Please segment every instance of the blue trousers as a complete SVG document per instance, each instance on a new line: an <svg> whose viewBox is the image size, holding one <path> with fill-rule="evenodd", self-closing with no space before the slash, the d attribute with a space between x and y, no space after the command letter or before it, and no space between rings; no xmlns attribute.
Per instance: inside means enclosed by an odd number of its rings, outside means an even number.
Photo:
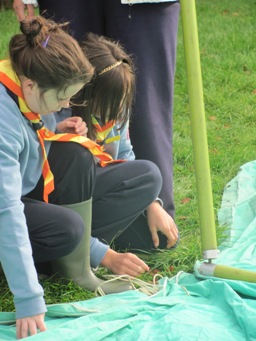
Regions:
<svg viewBox="0 0 256 341"><path fill-rule="evenodd" d="M69 20L71 32L78 40L82 40L86 32L93 32L120 41L128 53L134 56L137 78L136 97L131 120L130 131L131 139L137 159L145 159L154 162L160 169L163 180L163 185L160 196L168 213L174 216L173 179L172 134L173 95L177 36L179 12L179 2L172 2L132 5L122 5L120 0L70 0L66 1L50 0L39 0L40 12L46 11L44 15L53 18L57 21Z"/></svg>

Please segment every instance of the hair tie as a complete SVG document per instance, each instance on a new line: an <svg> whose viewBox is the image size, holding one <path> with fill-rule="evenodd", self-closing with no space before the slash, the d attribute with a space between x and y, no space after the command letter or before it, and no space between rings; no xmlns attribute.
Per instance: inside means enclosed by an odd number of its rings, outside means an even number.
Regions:
<svg viewBox="0 0 256 341"><path fill-rule="evenodd" d="M42 47L45 48L47 47L48 42L50 38L49 34L46 38L46 40L42 43Z"/></svg>
<svg viewBox="0 0 256 341"><path fill-rule="evenodd" d="M98 75L101 75L116 67L122 63L122 59L121 61L117 61L117 62L107 67L101 71Z"/></svg>

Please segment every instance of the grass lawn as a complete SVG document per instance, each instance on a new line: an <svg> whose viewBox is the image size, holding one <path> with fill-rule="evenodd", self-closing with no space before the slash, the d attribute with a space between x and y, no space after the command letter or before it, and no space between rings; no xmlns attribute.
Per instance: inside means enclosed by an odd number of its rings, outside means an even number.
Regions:
<svg viewBox="0 0 256 341"><path fill-rule="evenodd" d="M217 223L217 212L220 206L223 189L226 183L236 175L241 165L256 158L256 141L254 124L256 111L256 49L255 34L256 0L241 1L235 0L197 0L197 14L204 93L208 140L213 192L214 209L216 218L217 236L219 243L221 239L221 231ZM179 30L175 87L174 126L174 172L175 186L176 220L181 235L180 244L175 250L152 254L141 255L151 267L152 271L141 278L146 281L152 281L152 273L158 272L164 276L173 276L179 271L192 272L195 261L201 259L200 232L195 182L194 166L191 137L184 57L182 31L181 24ZM45 291L45 296L47 304L62 302L76 301L90 298L95 295L82 289L71 283L67 284L47 279L42 281ZM0 58L6 58L9 38L18 30L18 23L12 10L0 12ZM12 296L8 289L5 279L1 278L0 283L0 311L12 311L14 307L12 301Z"/></svg>

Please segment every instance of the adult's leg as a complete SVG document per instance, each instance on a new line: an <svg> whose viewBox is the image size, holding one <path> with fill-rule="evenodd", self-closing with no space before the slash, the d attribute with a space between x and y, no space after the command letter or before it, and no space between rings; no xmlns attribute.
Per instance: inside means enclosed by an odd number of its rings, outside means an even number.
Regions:
<svg viewBox="0 0 256 341"><path fill-rule="evenodd" d="M51 18L58 22L62 22L69 21L70 32L77 40L81 41L84 37L87 32L93 32L99 34L103 34L104 22L104 17L102 9L102 0L62 0L61 2L58 0L38 0L39 5L40 13L47 18Z"/></svg>
<svg viewBox="0 0 256 341"><path fill-rule="evenodd" d="M84 28L83 26L86 18L85 17L86 10L85 5L85 0L62 0L61 2L58 0L38 0L40 14L49 19L49 18L55 21L60 23L68 21L70 23L69 26L70 32L77 40L82 40L84 33Z"/></svg>
<svg viewBox="0 0 256 341"><path fill-rule="evenodd" d="M123 5L117 0L104 0L105 10L105 35L121 42L129 53L134 56L137 73L136 98L130 128L131 139L137 159L145 159L153 161L160 169L163 179L163 185L160 196L164 203L164 207L170 215L174 216L173 179L172 136L172 120L174 76L175 67L177 34L179 11L179 3L163 3L130 5Z"/></svg>
<svg viewBox="0 0 256 341"><path fill-rule="evenodd" d="M125 230L158 196L161 188L162 182L160 171L156 165L149 161L143 160L135 160L109 166L105 168L97 168L96 174L96 182L93 199L92 235L103 241L110 243L114 238Z"/></svg>

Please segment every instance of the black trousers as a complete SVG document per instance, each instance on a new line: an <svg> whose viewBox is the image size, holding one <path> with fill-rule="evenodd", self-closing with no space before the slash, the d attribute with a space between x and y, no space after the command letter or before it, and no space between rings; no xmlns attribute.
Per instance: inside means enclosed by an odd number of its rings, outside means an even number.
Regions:
<svg viewBox="0 0 256 341"><path fill-rule="evenodd" d="M174 217L172 136L173 100L177 34L179 14L179 2L170 2L133 5L122 5L120 0L63 0L60 5L59 0L38 0L41 13L46 9L45 16L53 18L57 21L69 20L71 32L78 40L82 40L86 32L93 32L120 41L128 53L134 57L137 79L135 104L132 111L132 118L130 126L130 134L136 158L150 160L158 166L161 172L164 184L159 196L164 201L164 206L168 213Z"/></svg>
<svg viewBox="0 0 256 341"><path fill-rule="evenodd" d="M154 201L159 194L162 184L161 175L157 166L150 161L140 160L111 165L104 168L95 165L93 158L88 150L75 143L67 143L53 142L51 147L48 158L55 182L55 190L49 197L49 204L42 201L43 193L43 179L40 179L35 189L25 197L22 197L35 263L46 262L67 255L74 249L81 239L83 234L83 222L80 215L60 205L82 202L93 197L93 208L92 235L104 242L109 243L115 238L115 246L125 248L151 249L152 245L151 236L143 213L150 203Z"/></svg>

